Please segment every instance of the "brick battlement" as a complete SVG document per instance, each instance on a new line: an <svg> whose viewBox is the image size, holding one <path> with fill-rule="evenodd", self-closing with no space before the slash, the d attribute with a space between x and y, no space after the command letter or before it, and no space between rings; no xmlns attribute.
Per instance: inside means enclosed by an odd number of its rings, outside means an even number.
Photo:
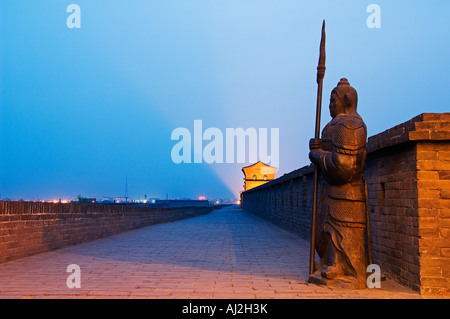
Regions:
<svg viewBox="0 0 450 319"><path fill-rule="evenodd" d="M373 262L379 264L383 273L398 282L423 294L450 294L450 113L423 113L408 121L369 138L367 148L368 154L365 175L368 184L370 221ZM265 185L242 194L242 202L243 208L309 240L311 223L313 184L313 166L307 166L283 176Z"/></svg>
<svg viewBox="0 0 450 319"><path fill-rule="evenodd" d="M214 207L190 207L164 208L142 207L119 205L42 203L28 202L14 202L0 201L0 263L6 262L44 252L90 241L141 227L197 216L211 212Z"/></svg>
<svg viewBox="0 0 450 319"><path fill-rule="evenodd" d="M419 141L429 141L450 140L450 113L423 113L406 122L396 126L376 135L369 137L367 147L367 152L370 153L386 148L410 142Z"/></svg>

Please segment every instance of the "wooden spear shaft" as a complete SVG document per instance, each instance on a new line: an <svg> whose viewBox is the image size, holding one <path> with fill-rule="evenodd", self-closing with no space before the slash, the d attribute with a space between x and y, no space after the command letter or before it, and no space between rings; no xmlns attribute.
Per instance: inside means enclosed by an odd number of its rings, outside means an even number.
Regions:
<svg viewBox="0 0 450 319"><path fill-rule="evenodd" d="M369 210L368 191L368 187L367 180L364 180L365 188L365 202L366 222L367 241L368 257L368 265L371 265L373 262L372 258L371 243L370 223L369 218Z"/></svg>
<svg viewBox="0 0 450 319"><path fill-rule="evenodd" d="M326 71L325 62L325 19L322 26L322 33L320 47L320 52L319 61L317 69L317 82L318 86L317 99L316 115L315 136L316 139L320 138L320 130L321 108L322 101L323 79L325 75L325 69ZM313 274L315 270L315 248L316 226L317 205L318 193L318 176L319 174L317 165L315 165L314 180L313 207L311 229L310 259L309 272L311 274Z"/></svg>

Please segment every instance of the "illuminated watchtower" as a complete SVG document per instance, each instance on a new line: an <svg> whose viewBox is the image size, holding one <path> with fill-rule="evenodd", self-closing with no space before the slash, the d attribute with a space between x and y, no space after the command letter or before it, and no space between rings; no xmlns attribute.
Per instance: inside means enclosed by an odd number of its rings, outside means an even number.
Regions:
<svg viewBox="0 0 450 319"><path fill-rule="evenodd" d="M251 189L264 184L270 181L275 179L275 175L277 170L277 168L266 165L260 161L255 164L242 168L244 175L244 191Z"/></svg>

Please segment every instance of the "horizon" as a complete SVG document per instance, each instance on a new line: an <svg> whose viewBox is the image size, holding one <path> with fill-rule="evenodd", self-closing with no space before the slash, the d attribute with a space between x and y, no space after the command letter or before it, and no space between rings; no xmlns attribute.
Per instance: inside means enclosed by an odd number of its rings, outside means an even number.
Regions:
<svg viewBox="0 0 450 319"><path fill-rule="evenodd" d="M47 0L36 3L18 0L0 3L0 198L14 198L56 200L83 197L178 198L238 198L243 188L243 167L253 164L250 146L243 150L244 162L239 159L238 144L232 161L226 160L226 133L228 129L256 129L258 161L265 156L276 162L275 151L279 149L278 177L310 164L308 143L314 132L317 86L316 77L322 21L326 20L326 63L321 120L321 129L331 120L328 110L329 93L344 76L359 93L358 112L366 123L370 137L423 113L449 112L450 93L447 82L449 44L441 30L449 29L450 23L446 17L450 3L442 0L430 4L404 1L377 1L381 14L380 27L370 28L368 20L371 15L367 10L371 2L342 1L338 3L328 0L305 4L292 0L277 2L266 0L214 2L204 0L152 2L137 0L109 4L96 0L75 0L81 11L80 27L69 28L69 3ZM179 127L192 136L192 161L177 163L171 153L178 141L171 137ZM268 135L265 152L261 152L262 129L279 129L278 144ZM203 130L197 139L195 122L202 120ZM213 151L207 146L217 142L221 133L224 139ZM214 133L215 140L205 138L204 132ZM218 152L223 145L222 163Z"/></svg>

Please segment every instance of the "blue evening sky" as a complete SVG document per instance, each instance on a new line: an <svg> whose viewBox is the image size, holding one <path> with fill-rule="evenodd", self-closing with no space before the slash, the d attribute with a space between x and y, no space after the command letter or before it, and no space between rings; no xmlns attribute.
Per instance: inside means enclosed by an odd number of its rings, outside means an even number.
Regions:
<svg viewBox="0 0 450 319"><path fill-rule="evenodd" d="M170 152L176 141L171 141L171 132L178 127L186 127L193 133L194 120L203 120L203 128L215 127L225 132L225 128L280 128L279 176L309 164L308 143L314 132L317 85L315 81L322 19L326 20L327 42L327 70L324 81L322 128L329 120L328 106L329 94L341 77L347 77L359 94L359 112L367 124L369 137L424 112L448 112L450 96L448 76L450 51L450 2L445 0L421 1L392 1L206 0L117 0L111 1L89 0L1 0L0 6L0 198L48 199L73 198L80 194L84 196L124 196L126 176L128 180L128 195L135 198L168 196L173 198L206 196L211 199L228 197L237 198L243 184L242 167L251 164L174 164ZM373 2L381 7L381 29L371 29L366 26L367 6ZM73 2L81 7L81 29L68 29L66 7Z"/></svg>

